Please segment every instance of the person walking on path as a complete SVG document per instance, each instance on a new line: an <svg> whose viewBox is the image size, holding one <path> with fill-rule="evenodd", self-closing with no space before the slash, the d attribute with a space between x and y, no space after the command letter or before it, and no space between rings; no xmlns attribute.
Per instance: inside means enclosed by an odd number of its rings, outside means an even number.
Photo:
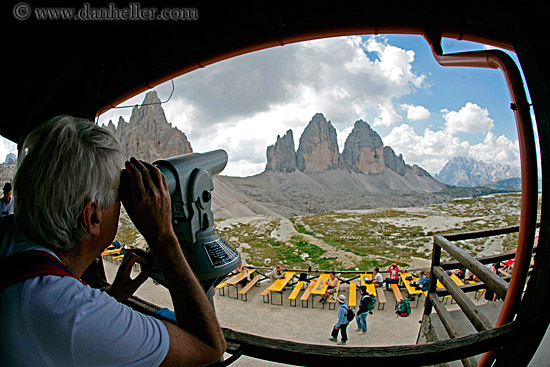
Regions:
<svg viewBox="0 0 550 367"><path fill-rule="evenodd" d="M357 327L356 331L360 331L357 334L362 335L366 334L367 330L367 316L369 311L368 307L370 300L371 295L366 291L366 286L360 286L361 297L358 309L356 313L356 317Z"/></svg>
<svg viewBox="0 0 550 367"><path fill-rule="evenodd" d="M335 341L336 343L339 331L341 331L341 338L342 336L341 342L337 343L339 345L345 345L348 339L347 334L347 327L349 323L347 316L348 310L348 306L346 302L346 297L343 295L339 295L337 298L337 302L339 303L338 316L337 322L332 331L330 341Z"/></svg>

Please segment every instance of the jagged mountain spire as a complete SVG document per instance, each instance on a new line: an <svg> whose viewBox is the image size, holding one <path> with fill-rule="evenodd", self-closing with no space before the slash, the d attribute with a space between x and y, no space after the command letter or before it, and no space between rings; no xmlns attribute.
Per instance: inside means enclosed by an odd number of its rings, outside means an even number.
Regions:
<svg viewBox="0 0 550 367"><path fill-rule="evenodd" d="M342 153L342 157L344 161L351 170L358 173L375 174L383 172L385 167L384 160L384 152L382 140L378 134L370 127L370 125L362 120L357 120L352 131L345 141L344 149Z"/></svg>
<svg viewBox="0 0 550 367"><path fill-rule="evenodd" d="M115 132L115 136L119 139L124 150L127 158L133 156L139 159L150 162L159 159L190 153L193 151L191 146L185 134L168 122L161 104L156 92L152 91L147 93L141 107L135 106L132 110L132 114L128 123L120 116ZM110 120L107 128L113 130L114 126Z"/></svg>
<svg viewBox="0 0 550 367"><path fill-rule="evenodd" d="M278 135L276 143L267 148L267 161L266 170L271 170L287 172L292 172L296 171L296 155L293 134L292 130L288 130L282 138Z"/></svg>
<svg viewBox="0 0 550 367"><path fill-rule="evenodd" d="M296 155L296 165L299 170L305 172L313 172L331 170L337 169L339 160L339 152L337 140L337 133L331 122L326 120L322 113L316 113L313 117L301 136L299 146Z"/></svg>

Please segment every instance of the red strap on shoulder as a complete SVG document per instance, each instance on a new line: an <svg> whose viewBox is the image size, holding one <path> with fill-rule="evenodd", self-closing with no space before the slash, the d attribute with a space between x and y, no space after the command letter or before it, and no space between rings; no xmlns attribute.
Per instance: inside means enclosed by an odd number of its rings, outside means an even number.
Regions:
<svg viewBox="0 0 550 367"><path fill-rule="evenodd" d="M84 283L74 275L54 256L44 251L32 250L17 253L7 257L0 259L0 291L1 291L19 282L40 276L48 275L67 276L75 278Z"/></svg>

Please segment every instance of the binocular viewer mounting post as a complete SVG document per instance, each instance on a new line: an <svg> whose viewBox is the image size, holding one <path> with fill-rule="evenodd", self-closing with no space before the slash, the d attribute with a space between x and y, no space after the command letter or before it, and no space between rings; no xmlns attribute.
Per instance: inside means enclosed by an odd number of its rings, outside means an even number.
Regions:
<svg viewBox="0 0 550 367"><path fill-rule="evenodd" d="M213 185L212 177L224 169L228 160L228 154L223 150L217 150L205 153L192 153L156 161L153 163L162 173L166 177L171 197L172 213L172 225L184 253L196 276L210 296L214 294L212 285L238 267L241 261L240 254L228 243L215 232L214 225L214 217L211 209ZM164 284L161 274L153 271L150 277Z"/></svg>

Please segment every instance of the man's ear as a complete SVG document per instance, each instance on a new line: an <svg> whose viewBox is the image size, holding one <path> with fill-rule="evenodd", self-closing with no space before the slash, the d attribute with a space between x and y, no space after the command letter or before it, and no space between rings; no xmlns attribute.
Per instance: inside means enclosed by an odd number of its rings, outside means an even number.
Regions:
<svg viewBox="0 0 550 367"><path fill-rule="evenodd" d="M92 236L99 235L100 231L101 214L98 207L97 201L87 200L83 208L82 212L81 217L83 224L86 229Z"/></svg>

